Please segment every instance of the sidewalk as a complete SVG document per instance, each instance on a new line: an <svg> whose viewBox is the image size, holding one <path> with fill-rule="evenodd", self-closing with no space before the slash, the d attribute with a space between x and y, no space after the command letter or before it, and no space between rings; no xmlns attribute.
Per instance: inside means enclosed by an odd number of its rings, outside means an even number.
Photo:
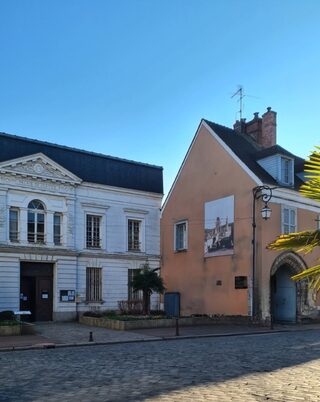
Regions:
<svg viewBox="0 0 320 402"><path fill-rule="evenodd" d="M36 335L8 336L4 336L0 337L0 351L46 348L100 344L164 340L206 337L246 335L255 334L270 334L278 332L283 332L305 330L320 330L320 324L286 325L275 325L273 330L266 327L239 325L224 325L216 324L208 326L179 327L179 336L176 336L176 328L140 329L141 330L119 331L85 325L74 322L70 323L61 323L51 322L49 323L36 323ZM90 333L91 331L93 341L90 341Z"/></svg>
<svg viewBox="0 0 320 402"><path fill-rule="evenodd" d="M35 323L36 335L6 336L0 337L0 350L32 348L46 348L65 345L82 345L96 343L111 343L139 341L148 339L152 339L155 337L142 334L131 333L124 331L118 331L84 325L76 322L61 323L51 322L44 323ZM92 333L93 342L89 340L91 331Z"/></svg>

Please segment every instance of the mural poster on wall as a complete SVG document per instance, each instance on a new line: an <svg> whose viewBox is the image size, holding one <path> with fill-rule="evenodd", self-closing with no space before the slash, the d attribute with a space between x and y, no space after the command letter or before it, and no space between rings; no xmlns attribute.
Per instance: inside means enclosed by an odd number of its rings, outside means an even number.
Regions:
<svg viewBox="0 0 320 402"><path fill-rule="evenodd" d="M205 203L205 222L204 253L204 257L227 255L233 254L234 242L234 195L211 201Z"/></svg>

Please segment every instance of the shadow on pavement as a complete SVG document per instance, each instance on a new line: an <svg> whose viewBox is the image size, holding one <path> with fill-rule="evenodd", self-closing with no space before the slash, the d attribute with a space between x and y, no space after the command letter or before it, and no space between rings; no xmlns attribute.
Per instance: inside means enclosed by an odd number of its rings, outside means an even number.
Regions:
<svg viewBox="0 0 320 402"><path fill-rule="evenodd" d="M46 350L0 353L0 374L3 386L1 390L0 401L55 401L61 399L71 401L139 401L154 400L163 396L165 401L202 400L228 400L227 392L233 387L234 400L256 401L265 400L316 400L320 394L319 378L320 366L320 330L282 332L244 336L203 338L199 339L184 339L167 342L128 343L114 345ZM250 398L240 396L248 389ZM212 389L216 393L218 399L213 399ZM188 397L178 397L176 393L182 393ZM15 375L7 368L14 367ZM314 397L309 395L307 391L314 392Z"/></svg>

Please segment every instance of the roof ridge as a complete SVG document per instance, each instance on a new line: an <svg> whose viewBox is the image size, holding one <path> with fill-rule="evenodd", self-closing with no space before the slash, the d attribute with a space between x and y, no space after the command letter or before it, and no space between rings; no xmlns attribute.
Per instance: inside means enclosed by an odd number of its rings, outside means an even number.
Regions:
<svg viewBox="0 0 320 402"><path fill-rule="evenodd" d="M22 141L26 141L30 143L36 143L41 144L52 147L57 148L63 149L71 151L90 155L119 161L132 164L145 166L159 169L163 170L163 167L157 165L141 162L113 156L100 153L92 151L88 151L83 149L58 144L36 139L33 139L13 134L9 134L4 132L0 132L0 136L16 139Z"/></svg>
<svg viewBox="0 0 320 402"><path fill-rule="evenodd" d="M229 134L236 135L241 138L248 142L248 143L254 147L256 152L258 152L261 150L261 146L259 146L254 139L251 138L250 135L245 134L237 132L232 128L219 124L206 119L202 119L210 125L211 124L222 128L231 132Z"/></svg>

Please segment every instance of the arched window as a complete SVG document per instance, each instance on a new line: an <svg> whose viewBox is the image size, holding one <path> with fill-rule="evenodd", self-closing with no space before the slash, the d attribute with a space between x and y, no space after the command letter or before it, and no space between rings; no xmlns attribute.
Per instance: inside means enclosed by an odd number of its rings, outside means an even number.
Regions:
<svg viewBox="0 0 320 402"><path fill-rule="evenodd" d="M37 200L32 200L28 206L28 242L33 243L45 243L45 209L44 205L41 201Z"/></svg>

